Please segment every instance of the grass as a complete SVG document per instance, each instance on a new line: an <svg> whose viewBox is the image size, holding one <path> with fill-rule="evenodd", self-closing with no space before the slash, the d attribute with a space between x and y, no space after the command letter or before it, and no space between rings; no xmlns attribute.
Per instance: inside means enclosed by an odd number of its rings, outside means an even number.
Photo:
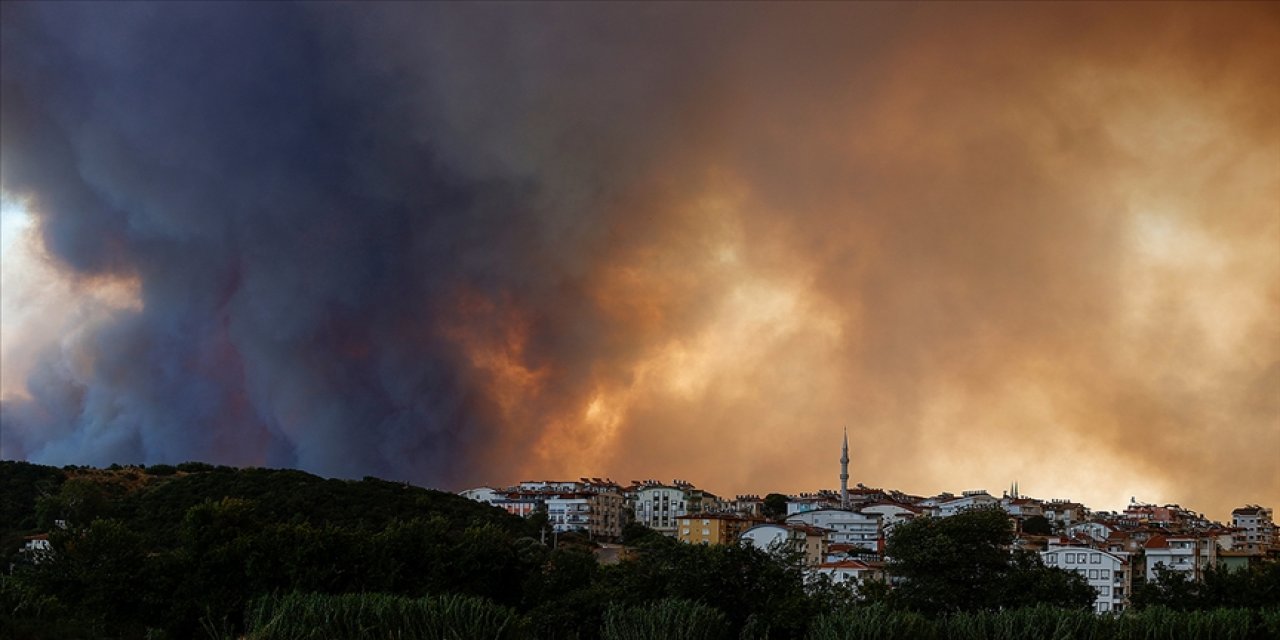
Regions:
<svg viewBox="0 0 1280 640"><path fill-rule="evenodd" d="M601 636L602 640L720 640L725 637L728 621L724 614L717 609L697 602L679 599L663 599L641 605L626 607L611 604L605 614Z"/></svg>
<svg viewBox="0 0 1280 640"><path fill-rule="evenodd" d="M936 640L1256 640L1280 638L1280 610L1221 609L1183 612L1158 607L1116 615L1099 616L1089 612L1043 607L1035 607L997 612L963 613L934 619L907 612L895 611L879 606L871 606L821 616L813 622L808 636L809 640L903 640L907 639Z"/></svg>
<svg viewBox="0 0 1280 640"><path fill-rule="evenodd" d="M251 605L247 616L248 630L245 640L517 640L529 637L526 620L512 611L481 598L457 595L415 598L373 593L333 595L293 593L259 599Z"/></svg>

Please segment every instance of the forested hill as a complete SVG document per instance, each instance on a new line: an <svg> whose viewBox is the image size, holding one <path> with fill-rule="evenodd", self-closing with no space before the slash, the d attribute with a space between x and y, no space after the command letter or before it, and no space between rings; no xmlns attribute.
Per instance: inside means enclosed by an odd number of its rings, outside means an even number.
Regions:
<svg viewBox="0 0 1280 640"><path fill-rule="evenodd" d="M379 532L392 522L435 518L448 529L459 530L475 525L491 524L512 535L529 535L526 522L502 510L448 493L372 478L356 481L321 478L301 471L255 468L239 469L193 462L178 465L116 466L106 469L79 467L58 468L13 461L0 461L0 520L6 555L21 536L52 530L55 520L64 520L73 527L86 526L96 519L115 519L145 539L150 547L176 545L183 522L194 506L233 500L256 524L291 523L358 533Z"/></svg>

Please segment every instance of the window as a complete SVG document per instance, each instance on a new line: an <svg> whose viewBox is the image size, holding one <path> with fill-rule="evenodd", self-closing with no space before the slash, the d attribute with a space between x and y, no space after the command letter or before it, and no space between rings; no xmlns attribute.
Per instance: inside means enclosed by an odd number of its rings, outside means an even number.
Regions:
<svg viewBox="0 0 1280 640"><path fill-rule="evenodd" d="M1100 596L1110 596L1110 587L1106 586L1102 586L1097 588Z"/></svg>
<svg viewBox="0 0 1280 640"><path fill-rule="evenodd" d="M1098 605L1100 612L1108 612L1110 609L1110 603L1103 602Z"/></svg>
<svg viewBox="0 0 1280 640"><path fill-rule="evenodd" d="M1091 555L1091 563L1094 564L1100 564L1101 562L1101 555L1096 553Z"/></svg>
<svg viewBox="0 0 1280 640"><path fill-rule="evenodd" d="M1067 564L1075 564L1075 554L1067 553L1065 556L1065 560Z"/></svg>
<svg viewBox="0 0 1280 640"><path fill-rule="evenodd" d="M1101 579L1109 579L1111 578L1110 574L1110 570L1105 569L1101 569L1100 575Z"/></svg>
<svg viewBox="0 0 1280 640"><path fill-rule="evenodd" d="M1088 576L1090 580L1095 580L1099 578L1099 573L1097 569L1090 569L1088 572Z"/></svg>
<svg viewBox="0 0 1280 640"><path fill-rule="evenodd" d="M1052 565L1056 564L1056 554L1052 554L1045 556L1045 564Z"/></svg>

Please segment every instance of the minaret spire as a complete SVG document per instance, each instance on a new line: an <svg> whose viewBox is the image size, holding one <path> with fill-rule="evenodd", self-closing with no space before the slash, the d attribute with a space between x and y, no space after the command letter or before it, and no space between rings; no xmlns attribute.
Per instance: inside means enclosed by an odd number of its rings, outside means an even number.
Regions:
<svg viewBox="0 0 1280 640"><path fill-rule="evenodd" d="M846 510L849 506L848 483L849 476L848 471L849 456L848 455L848 449L847 426L844 433L841 461L841 472L840 476L841 486L841 507Z"/></svg>

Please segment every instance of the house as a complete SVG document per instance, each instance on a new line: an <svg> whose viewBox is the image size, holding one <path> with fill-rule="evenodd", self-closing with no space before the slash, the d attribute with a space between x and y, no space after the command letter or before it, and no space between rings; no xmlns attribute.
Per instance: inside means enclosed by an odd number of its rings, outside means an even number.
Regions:
<svg viewBox="0 0 1280 640"><path fill-rule="evenodd" d="M1109 552L1083 546L1050 543L1049 548L1040 555L1047 566L1060 568L1080 574L1096 592L1094 611L1100 613L1123 611L1127 605L1129 595L1132 591L1132 573L1128 554Z"/></svg>
<svg viewBox="0 0 1280 640"><path fill-rule="evenodd" d="M1055 499L1042 505L1044 517L1052 523L1056 523L1064 529L1078 523L1086 521L1088 517L1088 510L1081 504L1062 499Z"/></svg>
<svg viewBox="0 0 1280 640"><path fill-rule="evenodd" d="M811 575L820 576L826 576L835 584L846 585L852 588L855 593L865 584L869 581L885 581L886 577L884 564L880 562L868 562L853 559L824 562L811 570Z"/></svg>
<svg viewBox="0 0 1280 640"><path fill-rule="evenodd" d="M505 497L505 493L495 488L486 486L464 490L457 493L462 497L492 505Z"/></svg>
<svg viewBox="0 0 1280 640"><path fill-rule="evenodd" d="M52 547L47 532L35 535L24 537L24 545L21 554L35 565L49 558L52 553Z"/></svg>
<svg viewBox="0 0 1280 640"><path fill-rule="evenodd" d="M765 550L786 549L803 552L805 565L810 567L820 565L827 555L827 530L805 525L785 525L773 523L763 523L748 528L740 536L741 543Z"/></svg>
<svg viewBox="0 0 1280 640"><path fill-rule="evenodd" d="M1013 497L1005 497L1000 500L1001 507L1012 517L1021 520L1027 518L1045 515L1041 501L1029 498Z"/></svg>
<svg viewBox="0 0 1280 640"><path fill-rule="evenodd" d="M1114 526L1108 524L1097 520L1093 520L1072 525L1066 528L1066 535L1070 538L1076 538L1080 536L1085 536L1097 543L1103 543L1118 531Z"/></svg>

